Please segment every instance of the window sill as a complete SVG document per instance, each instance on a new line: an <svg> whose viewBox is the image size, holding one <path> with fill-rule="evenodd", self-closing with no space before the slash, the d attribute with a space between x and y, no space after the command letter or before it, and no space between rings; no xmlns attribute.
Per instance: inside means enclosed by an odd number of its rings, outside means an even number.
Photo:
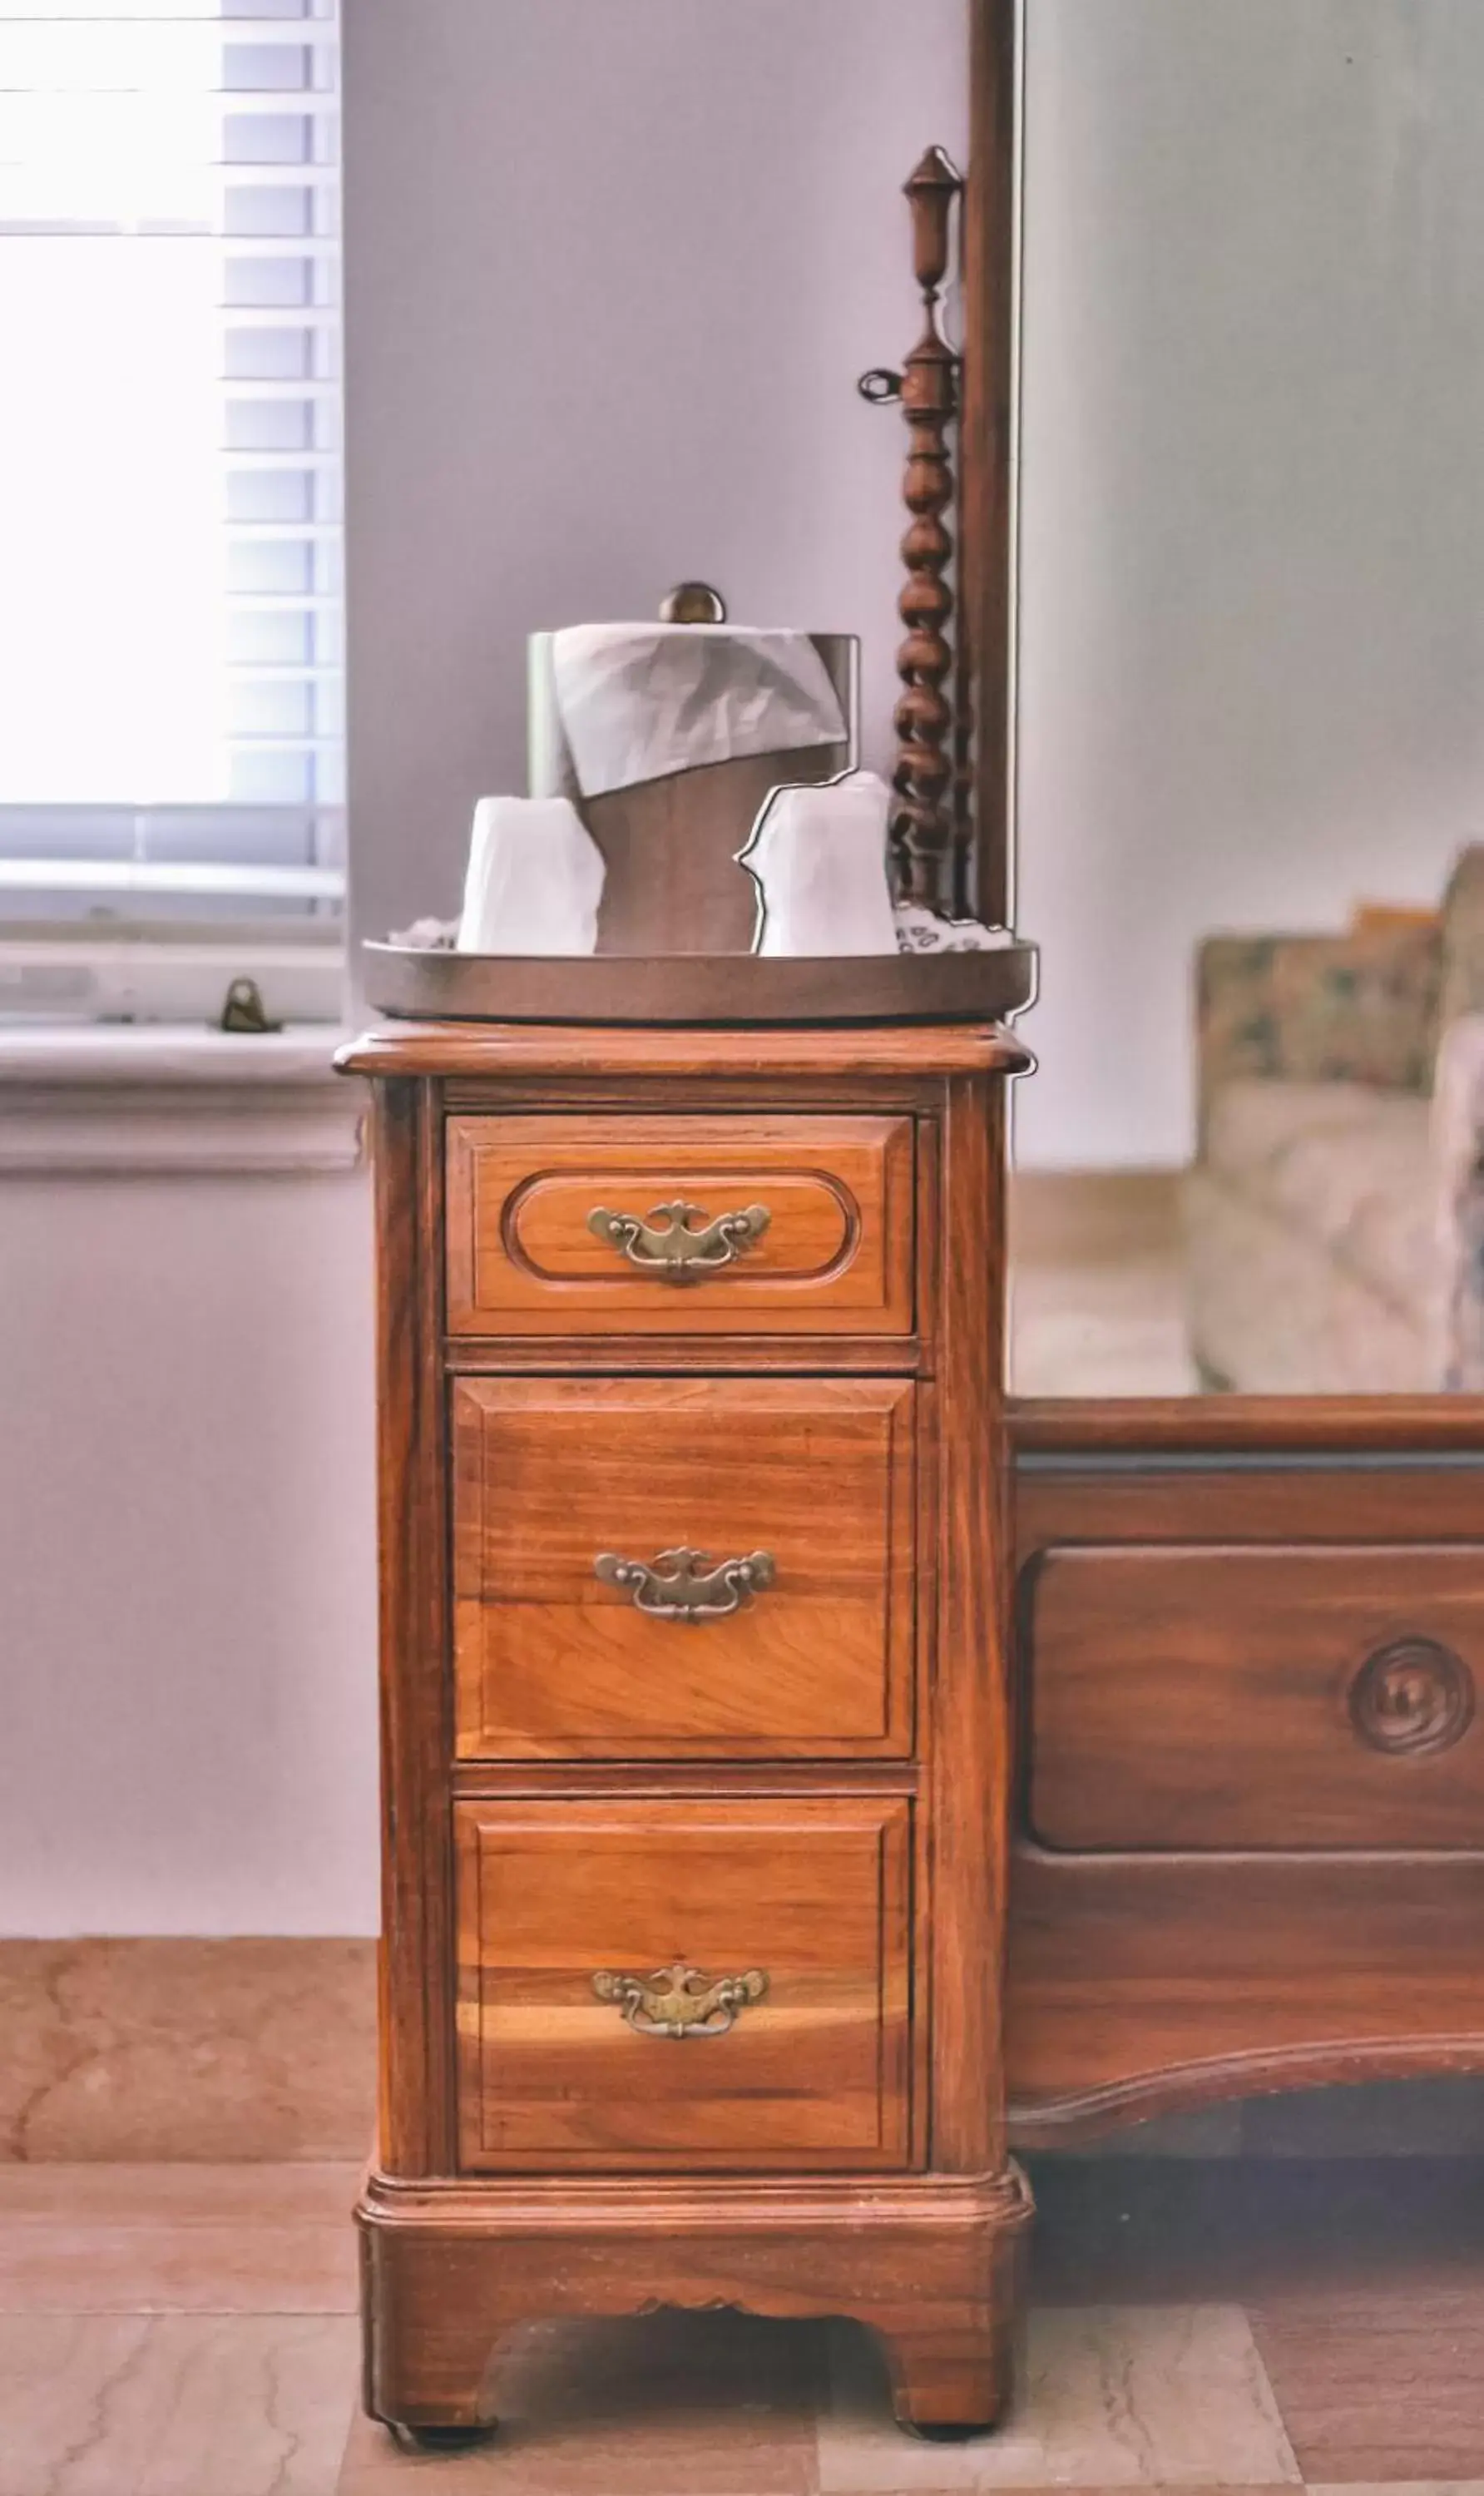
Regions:
<svg viewBox="0 0 1484 2496"><path fill-rule="evenodd" d="M347 1034L325 1025L297 1025L268 1036L229 1034L192 1026L0 1025L0 1176L35 1174L116 1175L346 1172L360 1164L365 1103L361 1082L334 1075L331 1060Z"/></svg>

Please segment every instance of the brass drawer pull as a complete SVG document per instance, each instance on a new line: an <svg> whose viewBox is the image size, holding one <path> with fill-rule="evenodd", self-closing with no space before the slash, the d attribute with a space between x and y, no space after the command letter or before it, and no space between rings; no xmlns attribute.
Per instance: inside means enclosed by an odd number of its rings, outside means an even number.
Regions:
<svg viewBox="0 0 1484 2496"><path fill-rule="evenodd" d="M769 1977L759 1969L711 1981L700 1972L678 1962L646 1978L599 1971L592 1976L592 1989L600 2001L618 2005L628 2025L638 2035L665 2038L725 2035L732 2028L742 2009L765 1996Z"/></svg>
<svg viewBox="0 0 1484 2496"><path fill-rule="evenodd" d="M767 1230L771 1217L768 1208L757 1204L706 1221L701 1208L682 1200L653 1207L646 1219L598 1206L587 1216L587 1228L593 1234L614 1246L633 1266L677 1285L698 1280L732 1264Z"/></svg>
<svg viewBox="0 0 1484 2496"><path fill-rule="evenodd" d="M630 1591L635 1607L653 1617L679 1619L693 1623L728 1616L774 1582L776 1571L773 1555L761 1550L712 1567L709 1554L688 1547L680 1547L661 1552L653 1564L630 1560L613 1553L601 1553L594 1562L596 1576L605 1582Z"/></svg>

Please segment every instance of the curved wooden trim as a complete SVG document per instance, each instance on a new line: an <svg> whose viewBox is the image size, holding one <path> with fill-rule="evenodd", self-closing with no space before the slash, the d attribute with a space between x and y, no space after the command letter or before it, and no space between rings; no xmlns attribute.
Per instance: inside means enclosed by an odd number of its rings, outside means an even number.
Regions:
<svg viewBox="0 0 1484 2496"><path fill-rule="evenodd" d="M1036 949L1018 942L987 950L805 956L736 953L492 956L367 940L360 947L365 992L375 1010L400 1020L544 1029L571 1026L635 1031L873 1026L901 1022L996 1022L1025 1008L1035 995L1037 967Z"/></svg>
<svg viewBox="0 0 1484 2496"><path fill-rule="evenodd" d="M1484 2032L1477 2036L1347 2041L1226 2056L1137 2075L1076 2094L1032 2103L1010 2103L1007 2112L1008 2137L1015 2148L1046 2147L1086 2140L1155 2116L1196 2109L1221 2101L1373 2080L1484 2073Z"/></svg>
<svg viewBox="0 0 1484 2496"><path fill-rule="evenodd" d="M1014 1454L1090 1455L1126 1454L1154 1458L1190 1453L1244 1459L1283 1453L1469 1452L1484 1458L1484 1397L1440 1394L1417 1395L1294 1396L1217 1395L1160 1398L1011 1398L1007 1412Z"/></svg>
<svg viewBox="0 0 1484 2496"><path fill-rule="evenodd" d="M338 1052L335 1063L340 1072L442 1077L582 1076L596 1077L793 1076L819 1077L891 1075L925 1076L1022 1073L1031 1063L1027 1050L1008 1030L981 1022L712 1028L398 1022L373 1030Z"/></svg>

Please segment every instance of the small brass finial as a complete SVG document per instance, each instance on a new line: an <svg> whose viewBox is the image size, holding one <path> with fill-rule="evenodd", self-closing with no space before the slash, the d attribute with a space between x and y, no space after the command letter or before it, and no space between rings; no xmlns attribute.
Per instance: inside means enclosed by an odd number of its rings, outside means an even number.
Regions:
<svg viewBox="0 0 1484 2496"><path fill-rule="evenodd" d="M689 580L679 584L668 593L661 606L660 619L666 624L702 625L720 625L727 619L726 602L719 591L704 581Z"/></svg>

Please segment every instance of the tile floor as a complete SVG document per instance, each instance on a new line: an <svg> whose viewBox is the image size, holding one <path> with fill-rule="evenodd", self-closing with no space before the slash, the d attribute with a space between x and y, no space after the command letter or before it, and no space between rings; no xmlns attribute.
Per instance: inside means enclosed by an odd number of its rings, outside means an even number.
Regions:
<svg viewBox="0 0 1484 2496"><path fill-rule="evenodd" d="M1484 2160L1039 2163L1040 2220L1025 2384L1015 2415L999 2436L960 2447L914 2443L890 2425L881 2368L871 2342L848 2324L781 2325L731 2314L531 2327L502 2355L495 2379L502 2433L479 2451L457 2456L405 2455L356 2411L355 2253L347 2216L356 2178L350 2167L0 2167L0 2496L951 2496L976 2490L1321 2490L1344 2496L1484 2496Z"/></svg>

